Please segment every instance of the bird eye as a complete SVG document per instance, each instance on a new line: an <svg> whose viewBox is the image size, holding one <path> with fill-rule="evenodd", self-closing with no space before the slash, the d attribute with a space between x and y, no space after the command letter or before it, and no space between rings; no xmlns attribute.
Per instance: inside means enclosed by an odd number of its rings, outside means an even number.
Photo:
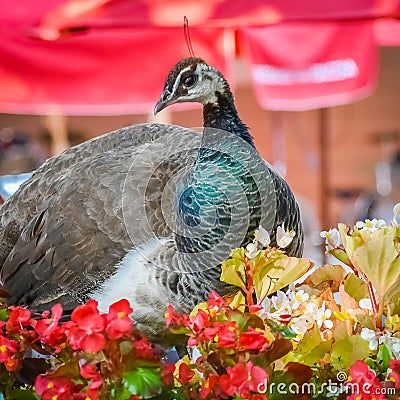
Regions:
<svg viewBox="0 0 400 400"><path fill-rule="evenodd" d="M183 83L186 87L190 87L194 85L196 82L196 75L192 74L193 75L189 75L183 78Z"/></svg>

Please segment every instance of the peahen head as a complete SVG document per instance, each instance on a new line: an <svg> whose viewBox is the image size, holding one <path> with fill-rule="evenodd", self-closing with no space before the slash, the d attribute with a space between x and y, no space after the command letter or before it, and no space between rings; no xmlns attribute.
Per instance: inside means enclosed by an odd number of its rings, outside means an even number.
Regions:
<svg viewBox="0 0 400 400"><path fill-rule="evenodd" d="M203 111L204 127L208 127L222 130L233 133L254 146L252 138L248 131L247 127L241 120L238 115L234 102L233 96L228 83L222 74L216 69L199 58L185 58L176 64L169 73L165 83L164 89L154 109L155 114L172 104L186 102L195 102L203 104Z"/></svg>
<svg viewBox="0 0 400 400"><path fill-rule="evenodd" d="M155 114L170 105L175 103L186 102L197 102L203 105L217 103L219 95L231 95L228 84L220 72L200 58L185 58L177 63L170 71L166 80L163 92L154 110Z"/></svg>

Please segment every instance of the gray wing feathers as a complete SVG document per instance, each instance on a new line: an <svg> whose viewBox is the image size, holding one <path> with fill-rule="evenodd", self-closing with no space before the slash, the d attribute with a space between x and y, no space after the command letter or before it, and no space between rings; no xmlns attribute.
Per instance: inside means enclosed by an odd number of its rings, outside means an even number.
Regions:
<svg viewBox="0 0 400 400"><path fill-rule="evenodd" d="M38 170L30 181L21 188L20 192L0 209L0 227L2 234L1 250L2 262L1 280L12 294L11 303L29 303L38 308L47 308L62 298L64 303L75 305L84 300L92 290L114 272L115 265L134 246L127 230L125 218L144 220L140 209L129 206L125 216L123 209L123 195L132 195L146 206L146 217L154 227L150 227L154 232L166 234L169 230L160 214L161 198L159 194L170 178L171 172L179 168L179 163L190 163L187 154L175 160L169 159L168 148L191 140L198 145L199 135L183 128L163 125L139 125L111 133L101 139L94 140L93 151L89 155L87 143L69 150L57 158L48 161L47 165ZM149 163L147 168L135 168L134 162L149 143L157 148L152 159L161 166L153 173L154 165ZM149 172L153 182L149 186L145 180ZM175 143L168 135L173 131ZM123 193L128 186L131 193ZM76 148L76 159L72 156ZM138 232L143 228L136 226ZM149 203L144 199L149 196ZM124 184L129 179L129 185Z"/></svg>

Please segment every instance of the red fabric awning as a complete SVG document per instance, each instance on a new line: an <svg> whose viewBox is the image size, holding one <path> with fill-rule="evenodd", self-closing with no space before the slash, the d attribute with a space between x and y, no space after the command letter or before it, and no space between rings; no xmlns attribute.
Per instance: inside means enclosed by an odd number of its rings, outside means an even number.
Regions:
<svg viewBox="0 0 400 400"><path fill-rule="evenodd" d="M2 11L0 18L0 112L25 113L58 113L75 115L140 113L150 112L160 93L166 73L177 60L188 55L182 27L183 15L189 18L191 39L195 53L220 69L232 83L232 61L234 45L234 31L238 30L242 43L243 55L251 66L257 97L262 107L277 109L305 109L346 103L371 93L376 75L376 44L400 43L400 28L388 36L388 27L397 26L400 0L337 0L333 2L314 0L251 0L134 0L38 0L33 4L31 0L0 1ZM323 82L315 82L312 71L322 72L325 77Z"/></svg>
<svg viewBox="0 0 400 400"><path fill-rule="evenodd" d="M209 27L237 27L260 26L285 22L340 21L362 20L396 16L398 12L398 0L340 0L330 1L308 0L250 0L151 0L71 0L67 1L51 0L59 6L44 14L39 27L48 32L82 29L92 27L103 28L152 27L156 26L181 27L183 15L187 16L192 26Z"/></svg>
<svg viewBox="0 0 400 400"><path fill-rule="evenodd" d="M159 27L150 30L142 29L128 30L92 31L84 35L74 35L63 37L55 41L46 41L39 39L10 33L7 40L0 39L0 88L0 112L36 114L101 115L144 113L151 112L161 93L168 70L181 58L187 57L188 53L185 41L182 37L182 29L172 28L167 32ZM193 29L190 34L193 45L201 55L218 68L231 80L234 80L228 66L232 65L232 53L223 51L226 32L222 29Z"/></svg>
<svg viewBox="0 0 400 400"><path fill-rule="evenodd" d="M372 22L331 23L307 24L283 24L261 28L247 28L241 30L243 52L249 61L254 90L259 103L263 108L277 110L301 110L332 106L352 102L371 94L375 86L377 73L377 51L373 35Z"/></svg>

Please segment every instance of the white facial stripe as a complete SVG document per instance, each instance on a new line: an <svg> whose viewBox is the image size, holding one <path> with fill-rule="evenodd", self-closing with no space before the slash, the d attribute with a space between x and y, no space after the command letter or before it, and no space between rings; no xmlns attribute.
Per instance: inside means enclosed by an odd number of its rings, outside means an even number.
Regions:
<svg viewBox="0 0 400 400"><path fill-rule="evenodd" d="M177 77L175 82L174 83L174 84L170 98L172 98L174 96L177 89L179 85L180 81L180 79L183 73L191 69L191 67L189 66L187 67L181 71Z"/></svg>

